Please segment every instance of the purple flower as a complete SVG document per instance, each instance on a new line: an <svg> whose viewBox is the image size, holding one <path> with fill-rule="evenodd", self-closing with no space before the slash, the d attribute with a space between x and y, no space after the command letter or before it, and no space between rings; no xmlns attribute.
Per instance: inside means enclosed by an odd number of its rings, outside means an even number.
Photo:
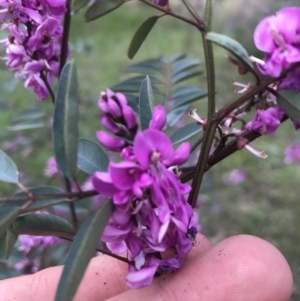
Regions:
<svg viewBox="0 0 300 301"><path fill-rule="evenodd" d="M257 110L254 117L252 121L248 122L246 125L246 129L249 131L256 131L261 133L262 134L269 135L275 132L281 123L281 120L284 114L284 112L280 109L279 105L275 107L271 107L265 110L263 110L257 109Z"/></svg>
<svg viewBox="0 0 300 301"><path fill-rule="evenodd" d="M47 80L50 86L54 76L58 78L60 60L61 44L63 29L61 25L62 18L66 10L66 0L17 1L1 0L0 4L3 8L1 16L2 24L1 29L9 29L10 34L7 39L1 41L6 44L6 50L7 56L3 58L10 69L16 71L16 77L25 82L25 88L31 88L40 100L45 100L48 96L48 90L45 81Z"/></svg>
<svg viewBox="0 0 300 301"><path fill-rule="evenodd" d="M181 183L175 173L168 168L173 165L183 164L188 158L190 153L190 147L188 143L183 143L174 151L172 144L168 136L154 127L143 131L138 131L133 140L133 146L125 146L122 151L122 156L125 160L118 163L110 162L108 172L96 172L93 177L93 185L100 194L111 196L115 205L115 209L102 236L102 241L106 242L111 251L118 254L127 250L129 260L134 261L135 267L130 266L126 281L131 288L139 288L151 283L157 268L162 272L168 273L180 269L184 256L191 248L195 235L200 229L198 222L197 215L186 201L186 195L190 190L190 186ZM175 256L167 260L159 260L151 255L157 252L163 252L174 249ZM161 129L164 123L154 117L150 124L156 124ZM164 115L160 107L154 111L160 116Z"/></svg>
<svg viewBox="0 0 300 301"><path fill-rule="evenodd" d="M292 64L300 61L300 7L286 7L277 12L276 15L265 18L257 26L254 33L254 41L257 48L266 53L263 65L258 64L258 67L262 73L274 77L278 77L281 73L283 69L289 68Z"/></svg>
<svg viewBox="0 0 300 301"><path fill-rule="evenodd" d="M60 173L58 169L58 167L56 161L54 157L50 157L47 161L46 166L45 173L47 177L52 177Z"/></svg>
<svg viewBox="0 0 300 301"><path fill-rule="evenodd" d="M149 125L149 128L158 129L156 130L161 130L165 127L167 119L166 118L166 111L161 105L157 105L154 109L152 115L152 119Z"/></svg>
<svg viewBox="0 0 300 301"><path fill-rule="evenodd" d="M245 169L241 168L239 169L234 169L228 173L227 173L222 176L223 182L229 185L234 185L242 183L246 179L247 175Z"/></svg>
<svg viewBox="0 0 300 301"><path fill-rule="evenodd" d="M293 143L289 145L285 148L285 155L284 162L287 164L300 163L300 145L296 143Z"/></svg>

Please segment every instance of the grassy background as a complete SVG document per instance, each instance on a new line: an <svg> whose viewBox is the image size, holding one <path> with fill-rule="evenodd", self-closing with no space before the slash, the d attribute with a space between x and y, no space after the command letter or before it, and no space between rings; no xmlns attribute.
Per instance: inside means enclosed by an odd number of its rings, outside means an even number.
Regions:
<svg viewBox="0 0 300 301"><path fill-rule="evenodd" d="M272 137L264 137L253 143L256 148L265 150L268 155L268 160L260 160L245 150L239 152L222 162L207 173L201 192L200 218L204 233L215 243L230 235L245 233L259 236L273 243L286 257L294 274L295 286L293 300L300 300L300 202L298 198L300 167L296 165L286 166L283 161L285 145L299 140L299 134L294 132L291 122L286 122ZM138 25L147 17L155 13L152 9L139 5L127 4L111 14L91 23L86 24L82 13L74 17L71 32L72 54L77 63L81 95L81 105L80 136L94 139L95 132L99 127L99 112L96 108L99 92L114 84L124 77L123 71L125 66L132 62L125 56L130 39ZM1 64L0 83L1 90L0 107L0 142L2 148L8 140L14 140L16 134L5 130L7 125L11 123L13 116L26 108L42 107L47 113L48 129L23 131L22 133L30 142L14 153L10 153L23 173L27 175L23 183L29 186L37 186L46 183L46 178L42 176L46 161L52 154L51 131L50 133L52 106L50 101L39 103L30 91L24 91L22 84L15 81L12 74ZM279 8L283 1L265 1L263 5L256 1L228 1L216 1L214 27L214 31L221 32L237 39L247 48L250 54L259 55L252 42L252 34L256 24L263 17L275 11L273 7ZM160 19L135 58L134 62L162 55L170 55L181 52L204 60L200 35L195 29L169 17L165 17ZM248 83L249 78L240 78L233 67L227 64L224 58L225 52L216 47L215 52L217 76L217 106L219 107L234 96L230 80L235 79ZM226 185L222 180L222 174L242 166L247 170L247 180L239 185ZM12 192L12 186L1 183L0 190L2 196ZM205 88L205 76L200 78L200 85ZM198 113L205 115L205 108ZM177 9L182 10L178 3Z"/></svg>

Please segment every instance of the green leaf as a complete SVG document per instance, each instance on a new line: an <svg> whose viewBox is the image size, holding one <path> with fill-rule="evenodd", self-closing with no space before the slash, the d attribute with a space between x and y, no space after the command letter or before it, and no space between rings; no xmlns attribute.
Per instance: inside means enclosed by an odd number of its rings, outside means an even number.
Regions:
<svg viewBox="0 0 300 301"><path fill-rule="evenodd" d="M11 158L5 153L1 150L0 151L0 181L2 181L8 183L18 183L19 181L19 173L15 164Z"/></svg>
<svg viewBox="0 0 300 301"><path fill-rule="evenodd" d="M133 58L136 54L148 35L154 26L159 17L160 16L152 16L142 23L134 35L131 41L127 54L128 54L128 58L133 59Z"/></svg>
<svg viewBox="0 0 300 301"><path fill-rule="evenodd" d="M249 55L245 49L240 43L233 39L225 35L216 33L214 32L210 32L206 34L206 39L220 46L228 51L232 54L238 59L241 64L247 68L247 70L253 70L253 64L249 58Z"/></svg>
<svg viewBox="0 0 300 301"><path fill-rule="evenodd" d="M207 96L207 91L203 90L199 90L201 91L196 91L188 93L177 98L174 103L173 106L174 109L181 106L185 105L190 104L195 101L203 98Z"/></svg>
<svg viewBox="0 0 300 301"><path fill-rule="evenodd" d="M145 79L145 76L142 76L142 80L138 81L130 82L132 81L125 81L117 84L111 87L110 89L117 92L139 92L142 81ZM155 93L159 93L159 89L154 86L153 88L153 92Z"/></svg>
<svg viewBox="0 0 300 301"><path fill-rule="evenodd" d="M13 249L18 237L18 235L10 231L12 230L9 229L8 228L2 236L0 236L0 260L7 260L13 250Z"/></svg>
<svg viewBox="0 0 300 301"><path fill-rule="evenodd" d="M43 128L46 126L45 122L44 122L40 120L31 120L21 123L10 126L7 127L7 130L12 131L30 130L31 129Z"/></svg>
<svg viewBox="0 0 300 301"><path fill-rule="evenodd" d="M93 174L97 171L107 171L108 167L109 160L106 153L105 152L99 144L87 139L79 139L78 158L78 167L85 172L89 174Z"/></svg>
<svg viewBox="0 0 300 301"><path fill-rule="evenodd" d="M148 75L142 83L140 88L139 105L139 114L141 126L143 130L148 128L150 122L152 118L152 112L154 104L154 100L151 83L151 82Z"/></svg>
<svg viewBox="0 0 300 301"><path fill-rule="evenodd" d="M169 127L171 127L175 125L187 112L189 110L189 106L188 105L186 106L182 106L178 108L173 110L167 114L167 123Z"/></svg>
<svg viewBox="0 0 300 301"><path fill-rule="evenodd" d="M22 211L25 213L39 210L63 203L66 201L66 197L55 197L55 194L61 194L64 192L60 189L55 187L49 186L39 186L41 187L37 187L29 189L29 190L33 195L34 196L40 194L49 195L53 195L53 198L41 199L43 198L34 198L34 201L24 210ZM8 207L10 204L15 206L17 205L21 206L25 204L27 201L11 201L7 203L6 203ZM28 195L24 192L19 193L15 195L17 196L24 196Z"/></svg>
<svg viewBox="0 0 300 301"><path fill-rule="evenodd" d="M45 112L39 109L26 109L13 118L13 122L19 122L31 120L40 118L45 116Z"/></svg>
<svg viewBox="0 0 300 301"><path fill-rule="evenodd" d="M86 11L85 16L85 18L87 22L95 20L111 12L119 7L127 1L123 0L98 0Z"/></svg>
<svg viewBox="0 0 300 301"><path fill-rule="evenodd" d="M173 65L173 75L176 75L181 72L196 67L200 65L200 61L196 59L190 58L183 58L183 59L176 61Z"/></svg>
<svg viewBox="0 0 300 301"><path fill-rule="evenodd" d="M162 58L157 58L159 59L152 59L143 61L139 63L133 64L130 65L125 68L125 72L136 73L155 74L161 74L162 72L163 63Z"/></svg>
<svg viewBox="0 0 300 301"><path fill-rule="evenodd" d="M203 130L202 126L198 124L194 123L190 123L192 124L187 124L187 125L181 128L174 133L172 134L170 138L173 144L177 144L187 140Z"/></svg>
<svg viewBox="0 0 300 301"><path fill-rule="evenodd" d="M69 238L73 238L74 234L73 229L69 222L62 218L58 216L45 214L37 214L31 213L33 214L28 214L18 217L13 223L11 230L13 233L20 234L25 234L39 236L57 236Z"/></svg>
<svg viewBox="0 0 300 301"><path fill-rule="evenodd" d="M82 9L87 6L90 2L90 0L73 0L72 3L72 12L76 14L77 13Z"/></svg>
<svg viewBox="0 0 300 301"><path fill-rule="evenodd" d="M2 236L2 235L15 219L21 211L21 207L17 206L7 206L8 201L0 206L0 236Z"/></svg>
<svg viewBox="0 0 300 301"><path fill-rule="evenodd" d="M190 79L190 78L198 76L202 74L203 72L199 70L195 70L193 69L191 70L186 70L179 73L174 76L173 75L172 84L174 85L184 80Z"/></svg>
<svg viewBox="0 0 300 301"><path fill-rule="evenodd" d="M174 63L179 60L183 59L187 56L183 54L175 54L171 56L170 60Z"/></svg>
<svg viewBox="0 0 300 301"><path fill-rule="evenodd" d="M300 124L300 94L298 91L288 90L284 90L279 92L281 93L277 93L277 102L280 107L286 114L291 120L299 124Z"/></svg>
<svg viewBox="0 0 300 301"><path fill-rule="evenodd" d="M81 280L90 260L95 253L96 248L107 223L113 211L113 205L111 200L107 200L101 208L97 211L95 215L89 218L82 226L77 234L68 254L66 260L64 268L61 276L56 294L55 301L72 301Z"/></svg>
<svg viewBox="0 0 300 301"><path fill-rule="evenodd" d="M198 92L203 91L197 87L191 86L181 86L177 88L173 91L171 98L175 99L183 95L194 92Z"/></svg>
<svg viewBox="0 0 300 301"><path fill-rule="evenodd" d="M77 170L78 137L78 124L79 116L78 105L79 101L76 68L74 61L72 60L65 65L62 71L58 87L55 103L53 127L53 141L56 160L62 172L70 181L74 181Z"/></svg>

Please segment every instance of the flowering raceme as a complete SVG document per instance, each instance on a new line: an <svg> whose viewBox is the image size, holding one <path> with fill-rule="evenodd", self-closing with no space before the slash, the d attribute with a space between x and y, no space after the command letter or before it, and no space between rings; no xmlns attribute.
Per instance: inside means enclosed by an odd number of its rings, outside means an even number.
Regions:
<svg viewBox="0 0 300 301"><path fill-rule="evenodd" d="M284 69L291 67L295 63L300 62L300 7L286 7L277 12L275 16L267 17L260 22L256 28L254 34L254 41L257 48L266 53L264 60L264 64L258 64L258 67L263 74L272 76L273 77L278 77Z"/></svg>
<svg viewBox="0 0 300 301"><path fill-rule="evenodd" d="M107 172L96 172L93 177L93 185L100 194L112 197L115 208L109 222L104 231L102 239L113 253L120 254L127 251L128 259L135 264L130 266L126 281L131 288L139 288L151 284L155 273L169 273L179 269L186 253L190 251L197 232L200 230L197 215L187 202L186 194L190 191L191 187L180 182L172 167L185 163L188 159L190 154L190 143L183 143L174 151L171 141L162 131L166 123L166 112L163 107L159 105L154 108L152 119L147 130L139 131L134 111L129 107L125 95L118 93L114 94L111 90L107 90L98 103L104 113L100 117L104 127L119 138L110 135L101 131L96 134L102 145L110 150L119 152L123 161L116 163L111 161ZM173 256L163 259L156 254L168 251L172 251Z"/></svg>
<svg viewBox="0 0 300 301"><path fill-rule="evenodd" d="M61 43L63 28L60 23L66 11L65 4L67 0L51 0L31 1L9 0L0 0L0 4L3 8L1 11L1 20L3 23L0 29L9 29L9 36L1 42L5 43L7 56L3 58L10 69L16 71L15 76L24 81L24 86L33 90L40 100L44 100L48 97L49 93L47 86L52 84L53 76L59 77L59 71L61 47Z"/></svg>

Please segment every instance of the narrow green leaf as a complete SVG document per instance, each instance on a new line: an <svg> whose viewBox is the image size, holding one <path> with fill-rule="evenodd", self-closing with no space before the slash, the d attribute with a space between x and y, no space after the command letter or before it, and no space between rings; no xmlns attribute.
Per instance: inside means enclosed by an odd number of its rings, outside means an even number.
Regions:
<svg viewBox="0 0 300 301"><path fill-rule="evenodd" d="M37 187L29 189L29 190L34 196L40 194L49 195L53 195L53 198L41 199L35 197L33 202L24 210L22 211L25 213L39 210L63 203L66 201L66 197L55 197L55 194L61 194L64 192L60 189L55 187L49 186L39 186L41 187ZM8 205L6 206L12 205L16 206L17 205L21 206L25 204L27 201L11 201L6 203ZM22 192L17 194L15 195L17 196L26 196L26 193Z"/></svg>
<svg viewBox="0 0 300 301"><path fill-rule="evenodd" d="M149 76L147 76L142 83L140 88L139 105L139 113L140 121L142 129L147 129L152 118L152 112L154 104L154 99L153 95L151 82L149 78Z"/></svg>
<svg viewBox="0 0 300 301"><path fill-rule="evenodd" d="M16 218L21 211L21 207L17 206L7 206L8 201L0 206L0 236L1 236Z"/></svg>
<svg viewBox="0 0 300 301"><path fill-rule="evenodd" d="M30 130L32 129L43 128L46 126L45 122L44 122L40 120L31 120L21 123L10 126L7 127L7 130L12 131Z"/></svg>
<svg viewBox="0 0 300 301"><path fill-rule="evenodd" d="M195 70L193 69L191 70L186 70L177 74L174 77L173 75L172 84L174 85L184 80L185 80L201 75L203 72L199 70Z"/></svg>
<svg viewBox="0 0 300 301"><path fill-rule="evenodd" d="M198 124L194 123L190 123L192 124L187 124L187 125L181 128L174 133L172 134L170 138L173 144L177 144L187 140L203 130L202 126Z"/></svg>
<svg viewBox="0 0 300 301"><path fill-rule="evenodd" d="M86 7L89 4L90 0L73 0L72 3L72 12L76 14L77 13L82 9Z"/></svg>
<svg viewBox="0 0 300 301"><path fill-rule="evenodd" d="M199 90L201 91L193 92L189 93L181 96L176 99L173 105L173 109L174 109L181 106L185 105L190 104L195 101L203 98L207 96L207 91L203 90Z"/></svg>
<svg viewBox="0 0 300 301"><path fill-rule="evenodd" d="M26 109L13 118L13 122L19 122L36 119L40 118L45 116L45 112L39 109Z"/></svg>
<svg viewBox="0 0 300 301"><path fill-rule="evenodd" d="M171 56L170 60L174 63L179 60L183 59L187 56L183 54L175 54Z"/></svg>
<svg viewBox="0 0 300 301"><path fill-rule="evenodd" d="M136 73L155 74L161 74L162 72L163 63L162 58L157 58L159 59L151 59L147 60L134 64L132 64L128 66L125 68L125 72Z"/></svg>
<svg viewBox="0 0 300 301"><path fill-rule="evenodd" d="M90 260L95 253L96 248L107 223L113 211L113 205L111 200L107 200L101 208L97 211L95 215L89 218L82 226L77 234L66 259L65 265L61 276L56 294L55 301L72 301L81 280Z"/></svg>
<svg viewBox="0 0 300 301"><path fill-rule="evenodd" d="M281 92L277 94L277 102L280 107L286 114L291 120L299 124L300 124L300 94L298 91L288 90L279 91Z"/></svg>
<svg viewBox="0 0 300 301"><path fill-rule="evenodd" d="M123 82L115 85L111 87L111 90L118 92L135 92L139 92L142 81L145 79L145 76L143 76L143 80L142 80L138 82L130 82L126 83ZM157 87L153 86L153 93L159 93L159 91Z"/></svg>
<svg viewBox="0 0 300 301"><path fill-rule="evenodd" d="M19 173L15 164L11 158L5 153L1 150L0 151L0 181L6 182L9 183L18 183L19 179Z"/></svg>
<svg viewBox="0 0 300 301"><path fill-rule="evenodd" d="M160 16L152 16L142 23L134 35L129 46L128 52L127 53L129 58L132 59L136 54L148 35L154 26L159 17Z"/></svg>
<svg viewBox="0 0 300 301"><path fill-rule="evenodd" d="M198 92L203 91L200 88L192 86L181 86L177 88L173 91L171 98L175 99L183 95L194 92Z"/></svg>
<svg viewBox="0 0 300 301"><path fill-rule="evenodd" d="M10 229L7 229L0 237L0 260L7 260L13 250L15 244L18 237L18 235L11 232Z"/></svg>
<svg viewBox="0 0 300 301"><path fill-rule="evenodd" d="M144 75L138 75L140 76L135 76L127 79L115 85L120 85L133 84L137 84L135 83L141 84L145 77ZM149 76L150 79L152 84L157 84L162 83L158 78L153 76ZM113 89L112 86L111 89Z"/></svg>
<svg viewBox="0 0 300 301"><path fill-rule="evenodd" d="M13 223L11 230L13 233L20 234L24 234L40 236L58 236L62 237L73 238L74 234L73 229L69 222L62 218L58 216L45 214L37 214L31 213L33 214L28 214L18 217Z"/></svg>
<svg viewBox="0 0 300 301"><path fill-rule="evenodd" d="M86 11L85 16L85 18L87 22L95 20L111 12L119 7L127 1L123 0L98 0Z"/></svg>
<svg viewBox="0 0 300 301"><path fill-rule="evenodd" d="M189 106L188 105L186 106L182 106L178 108L173 110L167 114L167 123L169 127L171 127L175 125L187 112L189 110Z"/></svg>
<svg viewBox="0 0 300 301"><path fill-rule="evenodd" d="M253 64L249 58L249 55L246 50L240 43L233 39L225 35L212 32L210 32L206 35L206 39L216 44L225 49L235 56L240 62L244 66L249 70L253 70Z"/></svg>
<svg viewBox="0 0 300 301"><path fill-rule="evenodd" d="M176 75L181 72L192 68L200 65L200 61L198 59L188 58L183 58L183 59L176 61L173 65L173 75Z"/></svg>
<svg viewBox="0 0 300 301"><path fill-rule="evenodd" d="M85 172L89 174L93 174L97 171L107 171L108 167L109 160L107 155L105 152L99 144L87 139L79 139L78 158L78 167Z"/></svg>
<svg viewBox="0 0 300 301"><path fill-rule="evenodd" d="M79 101L78 90L78 84L75 62L72 60L65 65L62 71L58 87L55 103L53 127L53 141L56 160L62 172L70 181L74 181L77 170L78 137L78 126L79 114L78 105Z"/></svg>
<svg viewBox="0 0 300 301"><path fill-rule="evenodd" d="M126 96L128 104L134 111L136 113L138 113L138 109L139 97L135 95L126 93L123 94Z"/></svg>

